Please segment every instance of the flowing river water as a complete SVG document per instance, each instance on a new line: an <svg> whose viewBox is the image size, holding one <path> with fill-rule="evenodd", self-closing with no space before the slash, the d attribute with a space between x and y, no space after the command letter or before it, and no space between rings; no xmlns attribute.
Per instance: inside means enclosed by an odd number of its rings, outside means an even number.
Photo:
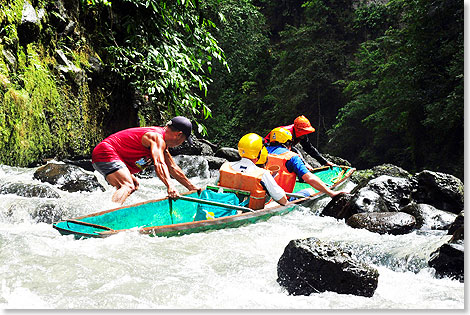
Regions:
<svg viewBox="0 0 470 315"><path fill-rule="evenodd" d="M50 185L62 197L54 199L21 197L13 194L0 195L0 309L7 309L413 309L464 309L464 284L447 278L437 279L427 263L430 253L450 238L445 231L415 231L406 235L382 235L348 227L343 221L317 215L319 209L325 206L329 198L320 199L313 208L300 207L287 215L272 217L267 221L236 228L168 238L144 236L133 230L103 239L76 240L71 236L61 236L50 224L38 223L32 214L39 204L53 202L62 208L64 219L117 207L111 201L112 187L106 185L106 191L68 193ZM360 260L375 267L379 272L378 286L372 298L326 292L304 296L289 296L277 282L277 263L290 239L315 237L348 249ZM165 196L166 190L158 179L140 179L140 189L126 200L126 205ZM35 168L17 168L0 165L0 185L7 182L24 183L40 183L33 179ZM214 183L214 177L207 179L194 179L200 185ZM349 191L355 186L350 183L343 188Z"/></svg>

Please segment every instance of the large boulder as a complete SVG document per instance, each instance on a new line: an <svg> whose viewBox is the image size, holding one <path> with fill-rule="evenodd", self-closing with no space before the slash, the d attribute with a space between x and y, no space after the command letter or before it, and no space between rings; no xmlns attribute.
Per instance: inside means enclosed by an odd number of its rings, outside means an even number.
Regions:
<svg viewBox="0 0 470 315"><path fill-rule="evenodd" d="M33 211L32 216L36 221L37 222L43 222L49 224L62 220L63 212L64 212L62 208L58 205L54 203L44 203L39 205L38 205L36 209Z"/></svg>
<svg viewBox="0 0 470 315"><path fill-rule="evenodd" d="M395 235L406 234L410 232L415 228L416 222L415 218L411 215L400 212L384 212L380 213L359 213L352 216L345 223L354 228L360 228L369 230L369 231L381 234L391 234Z"/></svg>
<svg viewBox="0 0 470 315"><path fill-rule="evenodd" d="M60 195L52 188L46 185L42 184L36 184L14 183L5 183L0 186L0 194L13 194L24 197L52 198L60 198Z"/></svg>
<svg viewBox="0 0 470 315"><path fill-rule="evenodd" d="M90 172L94 172L94 168L93 168L91 159L78 159L74 160L64 159L62 161L67 164L70 164L75 165L85 170Z"/></svg>
<svg viewBox="0 0 470 315"><path fill-rule="evenodd" d="M205 158L201 156L185 155L179 155L174 157L175 162L183 171L188 178L197 177L202 179L206 179L210 177L209 166L208 162Z"/></svg>
<svg viewBox="0 0 470 315"><path fill-rule="evenodd" d="M219 170L222 165L227 161L227 159L213 156L205 156L203 157L207 160L209 167L210 170Z"/></svg>
<svg viewBox="0 0 470 315"><path fill-rule="evenodd" d="M366 188L380 195L382 199L385 203L389 211L400 211L401 208L409 204L411 200L411 195L414 188L412 182L408 179L396 177L386 175L382 175L378 177L369 181L369 182Z"/></svg>
<svg viewBox="0 0 470 315"><path fill-rule="evenodd" d="M462 211L455 219L453 223L451 225L448 230L448 234L450 235L454 235L454 239L456 237L456 233L458 233L458 235L460 235L459 239L463 239L464 221L464 211Z"/></svg>
<svg viewBox="0 0 470 315"><path fill-rule="evenodd" d="M74 83L78 86L80 86L84 83L86 79L86 75L85 71L76 66L75 64L68 60L67 56L65 54L61 49L56 50L57 70L65 77L69 80Z"/></svg>
<svg viewBox="0 0 470 315"><path fill-rule="evenodd" d="M442 245L439 249L432 253L428 265L436 270L436 277L448 277L452 278L457 279L461 282L464 282L464 240L459 240L451 241Z"/></svg>
<svg viewBox="0 0 470 315"><path fill-rule="evenodd" d="M47 182L53 185L58 185L59 189L71 192L82 191L95 191L98 189L104 190L104 189L93 174L88 173L79 167L74 165L53 163L49 163L37 169L34 174L34 178L43 182Z"/></svg>
<svg viewBox="0 0 470 315"><path fill-rule="evenodd" d="M429 204L439 209L451 212L458 215L464 208L464 186L460 179L454 176L447 174L425 170L417 174L412 178L417 182L417 187L412 196L417 203L422 203Z"/></svg>
<svg viewBox="0 0 470 315"><path fill-rule="evenodd" d="M453 222L456 220L457 215L449 212L437 209L431 205L423 204L417 204L413 202L401 209L401 212L407 213L415 217L416 221L416 228L420 229L431 230L448 230Z"/></svg>
<svg viewBox="0 0 470 315"><path fill-rule="evenodd" d="M40 33L40 18L37 13L35 9L29 1L25 1L23 5L22 15L21 22L18 26L17 32L20 43L25 46L30 43L38 40Z"/></svg>
<svg viewBox="0 0 470 315"><path fill-rule="evenodd" d="M302 145L300 144L298 144L294 146L294 150L298 153L301 158L311 166L314 168L317 168L322 166L321 163L314 158L312 157L304 151Z"/></svg>
<svg viewBox="0 0 470 315"><path fill-rule="evenodd" d="M278 275L278 283L285 288L289 294L296 295L308 295L321 292L330 291L336 292L342 294L350 294L369 297L372 297L377 287L379 274L377 270L355 259L349 254L334 246L323 242L315 238L306 238L308 239L293 240L289 242L279 260L277 269Z"/></svg>
<svg viewBox="0 0 470 315"><path fill-rule="evenodd" d="M322 153L322 156L328 161L333 163L337 165L352 166L350 162L340 157L334 156L326 153Z"/></svg>
<svg viewBox="0 0 470 315"><path fill-rule="evenodd" d="M184 143L179 146L173 148L169 148L169 151L172 156L183 155L214 155L210 146L204 142L194 139L192 145L185 141Z"/></svg>
<svg viewBox="0 0 470 315"><path fill-rule="evenodd" d="M376 166L371 169L363 170L357 170L352 174L351 179L354 183L358 184L362 182L367 183L368 181L381 176L386 175L394 177L405 178L410 178L413 176L409 172L397 166L390 164L381 164L383 165Z"/></svg>
<svg viewBox="0 0 470 315"><path fill-rule="evenodd" d="M462 211L451 225L448 231L448 235L452 235L452 238L447 243L442 245L439 249L432 253L428 265L436 269L436 274L438 277L442 277L446 276L457 279L462 282L464 282L464 211Z"/></svg>
<svg viewBox="0 0 470 315"><path fill-rule="evenodd" d="M226 147L222 147L216 151L215 156L218 157L223 158L231 162L240 160L241 158L239 154L237 149Z"/></svg>
<svg viewBox="0 0 470 315"><path fill-rule="evenodd" d="M358 212L358 208L354 206L353 200L355 196L351 194L339 194L331 199L331 201L321 210L321 215L325 216L329 216L333 217L337 219L347 219Z"/></svg>

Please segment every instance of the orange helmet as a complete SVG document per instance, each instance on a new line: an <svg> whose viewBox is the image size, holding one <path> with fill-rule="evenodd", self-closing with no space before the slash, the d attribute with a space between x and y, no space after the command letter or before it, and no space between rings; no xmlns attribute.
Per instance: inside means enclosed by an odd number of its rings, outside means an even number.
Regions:
<svg viewBox="0 0 470 315"><path fill-rule="evenodd" d="M310 122L304 115L297 117L294 121L294 128L296 136L297 137L311 133L315 131L315 129L311 126Z"/></svg>

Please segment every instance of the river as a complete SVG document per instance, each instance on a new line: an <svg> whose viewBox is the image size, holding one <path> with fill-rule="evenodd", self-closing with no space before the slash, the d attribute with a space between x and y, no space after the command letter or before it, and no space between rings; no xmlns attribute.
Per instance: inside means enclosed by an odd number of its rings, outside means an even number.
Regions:
<svg viewBox="0 0 470 315"><path fill-rule="evenodd" d="M54 202L64 210L64 217L72 217L117 207L111 201L113 187L107 186L106 191L69 193L52 186L62 197L53 199L19 197L15 195L0 195L0 308L5 309L316 309L464 309L464 284L456 280L435 278L433 270L427 266L429 254L450 238L442 231L415 231L406 235L382 235L348 227L343 221L316 215L319 208L325 206L330 198L324 197L312 208L301 207L287 215L273 217L267 221L237 228L168 238L143 236L134 230L102 239L74 240L73 236L62 236L49 224L36 222L32 214L39 203ZM289 296L277 282L277 263L289 240L314 237L337 244L351 250L357 258L375 267L380 273L376 292L371 298L327 292L308 296ZM158 179L141 179L140 189L126 200L126 205L165 196L165 188ZM17 168L0 165L0 185L6 182L39 183L33 179L34 168ZM194 179L200 185L212 183L214 179ZM350 190L355 186L350 183L345 186L345 190Z"/></svg>

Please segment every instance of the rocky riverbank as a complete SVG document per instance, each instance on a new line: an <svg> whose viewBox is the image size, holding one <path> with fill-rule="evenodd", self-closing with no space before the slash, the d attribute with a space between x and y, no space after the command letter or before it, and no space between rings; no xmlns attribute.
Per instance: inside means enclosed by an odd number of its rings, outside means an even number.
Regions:
<svg viewBox="0 0 470 315"><path fill-rule="evenodd" d="M428 261L428 265L435 269L435 277L449 277L464 281L464 185L459 179L451 175L425 170L416 174L411 174L401 168L391 165L381 165L371 169L358 171L350 178L357 186L348 194L335 197L322 209L319 215L333 217L354 228L365 229L373 233L394 235L431 230L446 230L450 240L433 252ZM330 244L324 240L317 240L313 234L311 238L300 240L293 240L288 244L278 263L278 282L291 294L300 294L307 295L317 292L329 291L366 296L372 296L376 288L379 275L378 271L357 259L347 248L341 248L341 244ZM70 191L91 191L103 188L93 173L90 159L73 161L69 160L48 163L38 168L33 177L39 181L33 185L11 182L3 183L0 187L0 194L15 194L26 197L37 197L51 199L49 203L39 205L34 215L38 222L50 223L61 219L61 208L53 203L54 198L60 198L55 189ZM240 158L236 149L230 148L220 148L206 141L196 141L193 146L184 145L171 150L176 162L185 169L188 177L210 178L214 176L223 162L236 160ZM340 158L328 157L328 159L338 164L349 164ZM319 166L315 160L304 154L308 162L314 166ZM151 169L139 176L154 176Z"/></svg>

